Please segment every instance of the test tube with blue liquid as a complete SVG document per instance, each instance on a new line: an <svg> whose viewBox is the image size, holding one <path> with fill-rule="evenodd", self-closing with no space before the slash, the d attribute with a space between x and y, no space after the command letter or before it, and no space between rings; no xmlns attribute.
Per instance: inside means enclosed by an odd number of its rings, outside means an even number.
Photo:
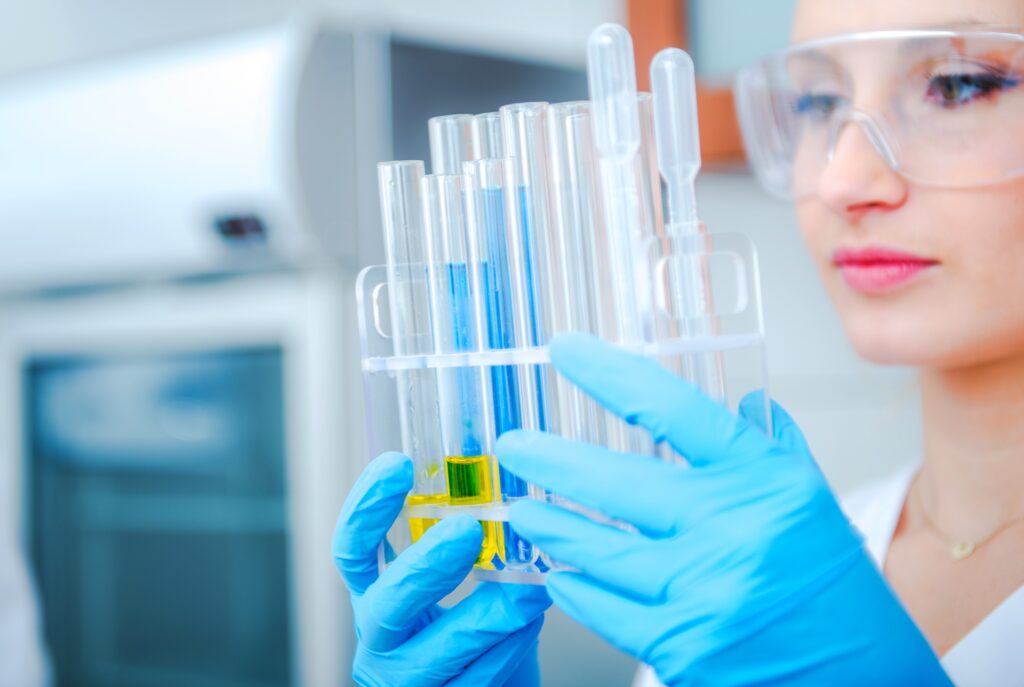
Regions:
<svg viewBox="0 0 1024 687"><path fill-rule="evenodd" d="M526 255L523 248L522 222L518 201L519 189L514 165L506 155L502 119L499 111L474 115L471 128L474 163L465 165L474 182L474 194L481 230L487 238L489 262L496 267L491 271L489 324L490 342L493 348L530 346L531 313L526 288ZM529 366L494 367L495 415L499 435L509 428L539 429L539 412L535 373ZM536 549L505 523L504 530L507 564L512 568L528 566L536 560ZM522 499L532 493L528 483L499 466L499 481L503 500ZM516 408L516 414L500 412L504 400ZM513 393L500 393L507 388Z"/></svg>
<svg viewBox="0 0 1024 687"><path fill-rule="evenodd" d="M481 351L486 341L486 311L483 297L485 260L474 232L470 230L466 213L467 178L460 174L425 175L421 183L427 262L427 285L433 352L441 355ZM440 367L437 372L441 436L447 499L450 505L487 505L495 502L499 496L495 487L494 432L490 375L484 367ZM494 521L482 521L484 539L476 565L484 569L504 566L503 529Z"/></svg>
<svg viewBox="0 0 1024 687"><path fill-rule="evenodd" d="M523 265L520 223L518 217L514 166L510 159L479 159L464 165L470 188L468 206L470 231L474 233L484 260L481 271L485 304L487 345L495 350L515 348L530 332L522 324L528 321L521 317L525 296L525 284L521 269ZM534 429L538 427L536 392L529 366L492 366L490 372L496 434L519 428ZM506 521L503 526L506 565L512 569L531 566L536 558L534 547L514 531ZM499 486L502 499L506 501L524 498L530 495L528 483L499 466Z"/></svg>
<svg viewBox="0 0 1024 687"><path fill-rule="evenodd" d="M463 163L462 171L468 176L469 190L467 206L470 215L469 230L475 233L485 259L483 273L488 347L492 349L515 348L512 302L512 288L508 244L508 224L505 199L507 174L502 157L501 121L498 113L485 113L473 117L470 123L471 161ZM522 428L515 368L511 366L494 366L491 370L495 426L497 437L507 431ZM501 473L500 478L503 496L515 497L527 494L525 483L509 473Z"/></svg>
<svg viewBox="0 0 1024 687"><path fill-rule="evenodd" d="M544 308L544 294L551 291L550 270L545 267L552 258L548 218L547 121L548 104L544 102L530 102L507 105L500 108L505 153L513 159L519 188L518 197L524 258L524 276L527 291L528 313L524 313L530 325L530 340L521 345L542 346L547 344L552 331L549 311ZM539 429L546 431L555 427L557 407L551 396L554 373L551 369L538 366L535 370L535 381L537 389Z"/></svg>

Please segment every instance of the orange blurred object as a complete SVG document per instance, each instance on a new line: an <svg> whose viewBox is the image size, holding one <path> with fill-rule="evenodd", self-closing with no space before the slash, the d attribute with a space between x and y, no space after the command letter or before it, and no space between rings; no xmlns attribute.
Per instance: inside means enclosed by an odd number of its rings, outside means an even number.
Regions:
<svg viewBox="0 0 1024 687"><path fill-rule="evenodd" d="M637 71L637 86L640 91L650 91L649 66L656 53L666 47L678 47L689 51L688 4L685 0L627 0L627 26L633 38ZM698 115L700 122L701 147L703 160L705 164L732 163L744 160L744 151L735 112L732 91L727 88L710 88L698 86Z"/></svg>

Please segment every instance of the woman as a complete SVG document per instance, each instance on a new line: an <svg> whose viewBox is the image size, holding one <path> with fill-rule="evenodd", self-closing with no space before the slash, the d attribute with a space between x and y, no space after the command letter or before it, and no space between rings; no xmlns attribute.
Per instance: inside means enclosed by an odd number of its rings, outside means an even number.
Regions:
<svg viewBox="0 0 1024 687"><path fill-rule="evenodd" d="M1018 0L883 1L803 0L797 5L793 49L747 71L737 84L751 159L768 188L795 199L804 237L854 348L871 361L919 367L925 444L919 466L847 501L847 514L866 537L866 551L822 479L797 428L781 409L773 407L774 439L758 426L756 397L746 399L735 417L655 366L580 335L557 338L550 349L555 367L615 413L644 427L688 457L693 469L621 455L542 434L506 433L497 444L500 462L526 479L637 526L637 534L605 528L548 504L522 503L511 509L512 525L541 548L581 572L551 574L546 590L569 615L650 666L665 684L962 684L1024 684L1024 591L1024 311L1017 297L1024 282L1024 174L1024 5ZM450 518L376 581L371 554L412 483L407 461L392 454L376 461L352 493L339 521L334 551L352 591L361 640L354 673L365 684L536 684L534 643L546 599L535 589L485 587L448 612L433 606L470 567L481 536L474 522ZM955 28L957 33L893 33L893 30Z"/></svg>

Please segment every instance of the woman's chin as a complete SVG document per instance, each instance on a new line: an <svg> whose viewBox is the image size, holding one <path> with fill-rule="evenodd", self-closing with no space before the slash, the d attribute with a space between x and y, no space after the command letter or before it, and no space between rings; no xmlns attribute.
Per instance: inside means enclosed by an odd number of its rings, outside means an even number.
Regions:
<svg viewBox="0 0 1024 687"><path fill-rule="evenodd" d="M845 328L849 342L856 353L867 361L881 365L925 367L930 366L942 366L954 363L955 352L950 350L939 336L929 335L924 330L895 326L883 326L878 323L862 323L858 324L846 323Z"/></svg>
<svg viewBox="0 0 1024 687"><path fill-rule="evenodd" d="M898 345L889 345L875 341L867 342L851 340L852 346L857 354L862 358L874 364L892 366L920 366L924 364L919 352L908 350L905 342Z"/></svg>
<svg viewBox="0 0 1024 687"><path fill-rule="evenodd" d="M976 334L966 337L948 329L930 329L924 326L886 327L863 327L846 324L846 332L852 347L859 356L870 362L881 365L902 366L940 370L963 369L996 363L1010 357L1019 358L1024 350L1024 336L994 336L986 337Z"/></svg>

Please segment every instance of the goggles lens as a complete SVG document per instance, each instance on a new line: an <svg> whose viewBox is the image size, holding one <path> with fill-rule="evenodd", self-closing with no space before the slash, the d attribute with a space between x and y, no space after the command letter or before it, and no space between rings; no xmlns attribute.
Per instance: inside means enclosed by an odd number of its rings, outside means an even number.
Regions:
<svg viewBox="0 0 1024 687"><path fill-rule="evenodd" d="M824 170L858 132L893 169L918 185L956 188L990 185L1024 174L1024 34L989 31L905 31L850 35L800 44L742 70L736 80L737 106L744 138L754 170L768 190L787 199L815 195Z"/></svg>

